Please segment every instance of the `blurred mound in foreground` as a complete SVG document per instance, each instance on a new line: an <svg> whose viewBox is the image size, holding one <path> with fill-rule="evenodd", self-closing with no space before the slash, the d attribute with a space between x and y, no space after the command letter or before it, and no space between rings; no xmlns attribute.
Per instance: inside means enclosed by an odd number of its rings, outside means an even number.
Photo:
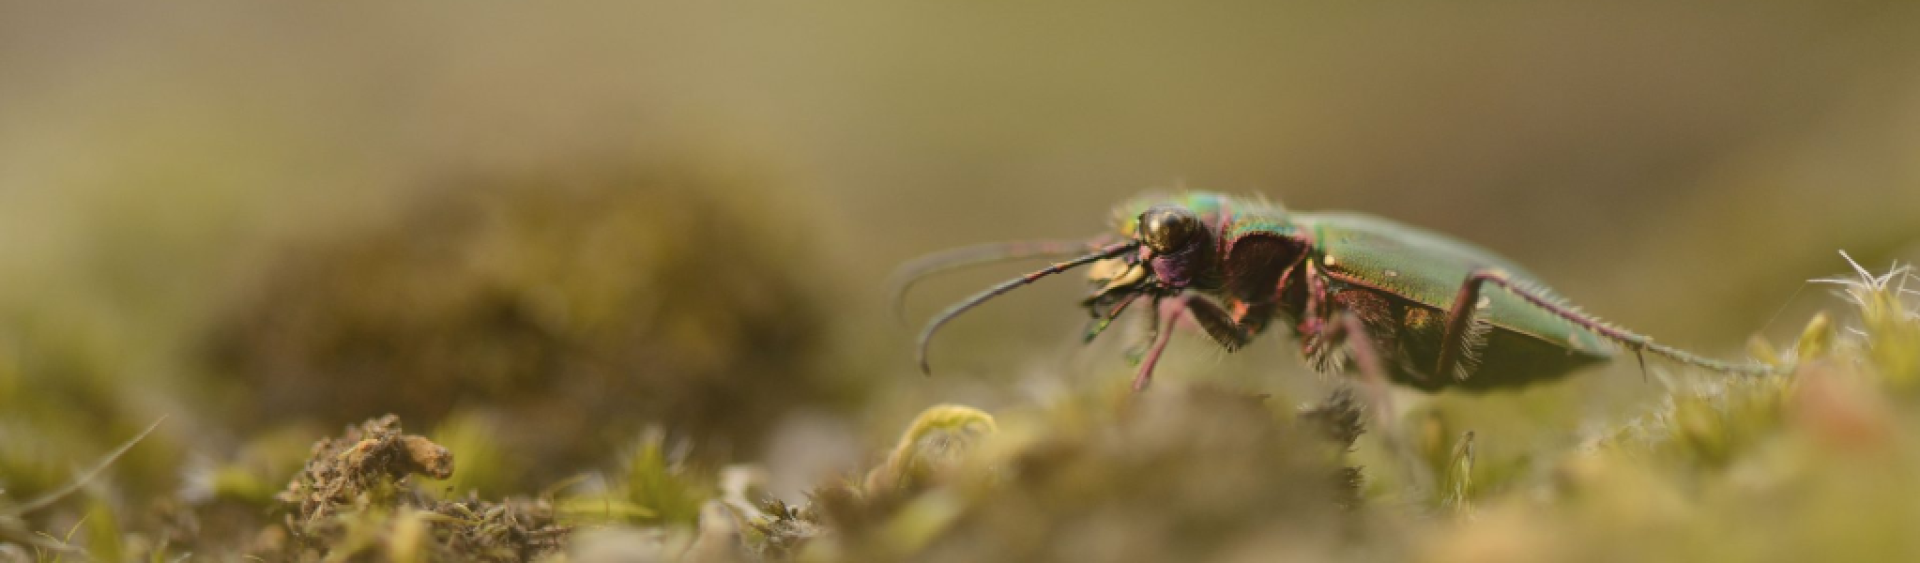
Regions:
<svg viewBox="0 0 1920 563"><path fill-rule="evenodd" d="M1206 387L1159 389L1118 402L1084 395L1082 403L1042 412L1009 413L1004 424L968 407L935 406L917 419L890 456L860 484L818 488L805 508L775 502L749 518L754 530L743 542L774 560L825 561L1211 561L1272 560L1275 553L1322 556L1350 549L1345 539L1366 528L1368 515L1357 509L1362 474L1345 459L1359 424L1357 405L1341 393L1314 410L1298 413L1268 405L1262 398Z"/></svg>
<svg viewBox="0 0 1920 563"><path fill-rule="evenodd" d="M459 408L497 414L497 439L506 451L538 456L534 475L553 479L555 470L606 459L605 448L629 441L635 427L656 422L708 444L756 449L763 431L793 406L830 404L847 399L821 376L813 360L822 340L823 310L806 286L802 247L764 211L745 209L738 194L755 186L676 169L602 168L583 172L486 176L450 182L426 195L388 225L288 249L248 293L235 300L207 337L205 358L216 371L240 383L238 412L255 421L315 418L334 424L386 412L431 425Z"/></svg>

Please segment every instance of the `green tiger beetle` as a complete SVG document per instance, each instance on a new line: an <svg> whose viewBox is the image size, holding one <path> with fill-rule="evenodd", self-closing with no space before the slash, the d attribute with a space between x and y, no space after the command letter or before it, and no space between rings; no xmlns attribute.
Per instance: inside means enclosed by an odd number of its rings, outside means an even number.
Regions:
<svg viewBox="0 0 1920 563"><path fill-rule="evenodd" d="M1321 373L1339 371L1352 361L1363 377L1433 391L1454 388L1477 391L1510 388L1561 378L1577 369L1613 359L1622 348L1635 354L1644 370L1646 352L1688 365L1729 374L1760 375L1785 371L1759 363L1735 364L1702 357L1609 324L1572 306L1522 267L1489 251L1445 236L1365 214L1341 212L1294 212L1261 200L1198 192L1136 198L1117 207L1112 218L1117 231L1086 241L1039 241L990 244L941 252L906 264L897 274L893 298L896 309L911 283L932 273L973 265L1022 258L1076 256L1068 260L994 286L940 312L919 334L917 350L921 371L931 374L926 354L929 341L945 323L988 300L1048 276L1089 264L1095 291L1081 302L1093 318L1085 337L1090 343L1119 315L1144 297L1154 313L1132 388L1145 389L1177 323L1188 319L1228 352L1246 345L1276 318L1288 323L1308 363Z"/></svg>

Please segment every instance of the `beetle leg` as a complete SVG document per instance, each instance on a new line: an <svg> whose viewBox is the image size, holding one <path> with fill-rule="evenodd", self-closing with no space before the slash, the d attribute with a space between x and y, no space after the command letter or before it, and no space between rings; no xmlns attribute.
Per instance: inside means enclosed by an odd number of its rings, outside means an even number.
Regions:
<svg viewBox="0 0 1920 563"><path fill-rule="evenodd" d="M1357 365L1362 381L1371 385L1377 384L1381 390L1386 389L1387 376L1381 354L1360 316L1348 311L1342 311L1337 316L1336 322L1332 326L1332 333L1326 342L1344 344Z"/></svg>
<svg viewBox="0 0 1920 563"><path fill-rule="evenodd" d="M1303 325L1311 323L1317 329L1323 318L1320 310L1329 298L1329 291L1325 277L1319 274L1313 262L1309 261L1305 265L1306 272L1305 279L1307 286L1307 297L1304 310L1301 316Z"/></svg>
<svg viewBox="0 0 1920 563"><path fill-rule="evenodd" d="M1266 319L1271 315L1271 306L1242 306L1237 309L1237 313L1231 313L1214 302L1203 299L1191 299L1185 303L1194 320L1215 342L1230 352L1235 351L1249 343L1256 334L1264 328Z"/></svg>
<svg viewBox="0 0 1920 563"><path fill-rule="evenodd" d="M1166 298L1157 294L1152 296L1147 331L1142 339L1127 349L1125 357L1129 364L1137 366L1141 363L1147 353L1159 339L1161 328L1165 314L1162 305Z"/></svg>
<svg viewBox="0 0 1920 563"><path fill-rule="evenodd" d="M1156 299L1156 321L1152 328L1151 345L1142 361L1138 372L1132 384L1132 390L1137 393L1143 391L1150 383L1153 371L1161 355L1170 342L1174 325L1187 310L1190 297L1183 296L1164 301Z"/></svg>
<svg viewBox="0 0 1920 563"><path fill-rule="evenodd" d="M1389 443L1397 441L1390 435L1394 427L1391 423L1393 408L1388 376L1379 344L1374 338L1360 315L1351 310L1337 309L1330 323L1323 324L1323 332L1311 336L1312 341L1324 349L1318 353L1309 349L1308 354L1338 354L1337 347L1344 345L1358 372L1357 384L1375 420L1374 426L1387 432ZM1328 360L1329 365L1337 365L1337 360Z"/></svg>
<svg viewBox="0 0 1920 563"><path fill-rule="evenodd" d="M1114 320L1132 304L1142 293L1134 292L1125 295L1107 311L1103 312L1096 307L1089 307L1094 316L1090 322L1083 339L1083 343L1090 343L1106 330Z"/></svg>
<svg viewBox="0 0 1920 563"><path fill-rule="evenodd" d="M1358 369L1359 375L1357 385L1373 421L1372 425L1383 446L1407 464L1410 475L1424 475L1418 464L1412 463L1417 457L1403 438L1403 429L1396 422L1396 410L1379 343L1371 334L1362 316L1350 310L1339 310L1329 330L1337 342L1344 342Z"/></svg>
<svg viewBox="0 0 1920 563"><path fill-rule="evenodd" d="M1505 280L1505 274L1496 270L1480 270L1469 276L1466 282L1460 287L1452 307L1449 311L1442 335L1441 346L1433 373L1440 377L1453 377L1464 381L1474 370L1474 359L1485 342L1486 331L1491 327L1483 320L1478 319L1476 312L1487 305L1480 293L1482 283L1496 276Z"/></svg>
<svg viewBox="0 0 1920 563"><path fill-rule="evenodd" d="M1303 354L1316 369L1324 372L1338 370L1346 358L1351 358L1360 372L1362 382L1377 390L1373 397L1383 399L1388 377L1384 347L1389 350L1395 348L1392 331L1385 329L1377 333L1367 327L1368 318L1378 319L1385 314L1386 305L1379 296L1364 291L1343 291L1327 295L1324 286L1313 288L1316 294L1324 297L1308 301L1307 309L1311 311L1326 310L1326 315L1305 318L1296 328L1301 338ZM1343 345L1346 349L1346 357L1339 354Z"/></svg>
<svg viewBox="0 0 1920 563"><path fill-rule="evenodd" d="M1245 346L1265 325L1265 320L1270 313L1270 307L1258 306L1240 308L1237 313L1231 313L1212 301L1194 296L1182 296L1173 298L1157 306L1156 323L1149 339L1150 343L1134 383L1134 391L1143 390L1150 382L1152 372L1160 356L1170 341L1173 330L1183 314L1189 314L1195 323L1218 344L1230 352Z"/></svg>
<svg viewBox="0 0 1920 563"><path fill-rule="evenodd" d="M1473 352L1465 343L1480 299L1481 284L1493 284L1501 287L1520 298L1571 323L1595 332L1628 348L1636 353L1651 352L1681 363L1719 372L1753 375L1761 375L1778 372L1775 368L1758 364L1738 365L1703 357L1675 348L1656 343L1649 337L1621 329L1579 311L1556 298L1529 286L1514 282L1506 271L1495 268L1484 268L1471 273L1463 284L1449 315L1439 360L1439 373L1445 373L1460 361L1462 355Z"/></svg>
<svg viewBox="0 0 1920 563"><path fill-rule="evenodd" d="M1327 312L1324 316L1306 319L1296 328L1301 338L1303 356L1316 371L1327 373L1339 371L1350 361L1361 363L1360 368L1373 371L1383 376L1390 375L1387 370L1397 367L1404 368L1397 324L1392 320L1390 306L1386 299L1371 291L1345 290L1331 294L1319 307ZM1348 324L1347 317L1353 317L1358 329Z"/></svg>

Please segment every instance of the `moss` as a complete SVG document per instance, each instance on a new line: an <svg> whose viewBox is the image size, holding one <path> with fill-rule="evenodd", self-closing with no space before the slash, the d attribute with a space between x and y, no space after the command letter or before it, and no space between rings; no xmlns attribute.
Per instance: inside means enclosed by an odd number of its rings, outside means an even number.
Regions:
<svg viewBox="0 0 1920 563"><path fill-rule="evenodd" d="M1282 534L1328 551L1355 516L1349 505L1356 494L1353 469L1340 463L1346 448L1327 427L1326 420L1357 422L1357 416L1326 405L1300 418L1268 409L1262 399L1224 391L1165 389L1137 397L1137 401L1106 409L1064 409L1060 412L1095 413L1096 419L1025 421L1011 436L993 432L992 418L972 408L938 405L919 416L887 459L861 484L830 486L816 491L805 509L774 503L756 526L770 553L795 554L802 560L1037 560L1082 559L1122 561L1198 560L1229 555Z"/></svg>
<svg viewBox="0 0 1920 563"><path fill-rule="evenodd" d="M711 483L695 474L687 465L685 451L671 452L661 432L655 431L646 434L628 456L620 484L621 488L615 490L613 495L643 509L645 513L640 521L689 526L696 524L704 501L716 495Z"/></svg>
<svg viewBox="0 0 1920 563"><path fill-rule="evenodd" d="M715 445L706 452L757 451L765 431L789 409L843 405L851 388L834 383L815 365L825 329L806 246L763 210L717 194L755 190L756 184L682 168L590 165L562 171L451 178L393 219L352 233L290 246L236 297L205 338L204 359L214 372L239 384L232 407L242 424L307 418L333 423L391 411L418 423L439 424L458 412L505 423L489 430L500 449L539 462L490 484L538 487L595 463L649 423Z"/></svg>
<svg viewBox="0 0 1920 563"><path fill-rule="evenodd" d="M187 485L158 494L108 470L93 480L75 477L70 461L121 423L82 429L76 405L117 403L110 393L35 384L80 352L0 347L0 406L0 484L0 559L170 560L186 554L211 559L415 561L895 561L1395 559L1436 561L1781 560L1905 560L1920 557L1911 523L1920 519L1920 407L1911 358L1920 353L1920 301L1902 268L1831 279L1852 309L1813 316L1795 343L1753 342L1761 361L1792 368L1791 376L1747 378L1684 371L1656 378L1648 405L1592 411L1587 439L1516 443L1501 425L1535 424L1528 411L1463 412L1476 403L1442 398L1405 420L1381 420L1344 388L1300 410L1278 399L1171 381L1138 396L1099 386L1063 390L1043 404L929 406L908 424L869 446L869 460L796 499L772 499L754 476L793 468L725 465L781 412L832 401L834 391L812 371L809 335L782 344L788 305L806 327L810 296L702 313L738 289L702 287L646 264L707 264L703 258L646 258L609 265L634 277L596 278L552 258L555 249L595 238L549 223L591 207L621 208L594 188L570 195L531 195L515 189L449 198L472 208L421 212L357 243L321 243L352 275L289 267L231 316L221 343L248 348L221 365L266 399L298 389L353 390L282 418L341 416L369 396L433 413L430 433L407 434L396 416L368 420L306 448L318 431L292 423L224 428L224 414L194 414L193 429L152 443ZM427 248L470 248L492 266L410 263L412 253L375 248L398 235L430 233ZM568 300L543 295L530 280L549 274L609 309L560 314ZM1373 447L1363 425L1379 420L1407 430L1405 452ZM1475 399L1567 406L1565 394ZM641 295L637 287L691 288L684 298ZM1355 458L1414 468L1363 473ZM387 288L365 293L344 289L353 279ZM561 405L580 411L559 422L545 417ZM785 292L807 293L800 280L775 281ZM647 216L629 207L618 221Z"/></svg>
<svg viewBox="0 0 1920 563"><path fill-rule="evenodd" d="M937 405L924 411L915 418L883 463L869 471L863 482L863 491L870 496L894 490L919 490L933 480L938 472L951 470L959 463L961 456L998 430L993 417L983 411L962 405Z"/></svg>

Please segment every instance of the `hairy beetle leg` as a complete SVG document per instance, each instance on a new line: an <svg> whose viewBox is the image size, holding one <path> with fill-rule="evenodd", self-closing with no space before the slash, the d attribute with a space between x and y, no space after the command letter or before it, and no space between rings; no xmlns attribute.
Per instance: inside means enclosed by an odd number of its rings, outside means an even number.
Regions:
<svg viewBox="0 0 1920 563"><path fill-rule="evenodd" d="M1650 352L1684 364L1718 372L1751 375L1782 373L1786 370L1759 364L1738 365L1707 358L1655 342L1650 337L1623 330L1577 310L1524 285L1515 283L1506 271L1495 268L1484 268L1472 272L1463 283L1447 321L1445 337L1436 372L1445 375L1469 350L1467 342L1483 284L1497 285L1533 305L1622 345L1639 355ZM1640 359L1644 373L1644 357Z"/></svg>
<svg viewBox="0 0 1920 563"><path fill-rule="evenodd" d="M1508 278L1504 271L1492 269L1482 269L1471 274L1459 289L1452 307L1447 315L1438 359L1433 374L1439 377L1452 377L1464 357L1478 352L1472 348L1477 344L1471 336L1475 314L1481 299L1480 293L1483 282L1497 279L1503 282Z"/></svg>
<svg viewBox="0 0 1920 563"><path fill-rule="evenodd" d="M1344 311L1339 314L1331 329L1330 341L1344 344L1353 360L1359 373L1359 385L1376 420L1376 426L1390 433L1395 426L1391 422L1393 408L1388 378L1380 354L1365 325L1359 316L1351 312Z"/></svg>
<svg viewBox="0 0 1920 563"><path fill-rule="evenodd" d="M1249 343L1262 325L1252 320L1258 318L1264 318L1266 314L1236 316L1222 308L1214 302L1202 299L1191 299L1186 303L1186 307L1192 315L1194 321L1218 344L1229 352L1235 351Z"/></svg>
<svg viewBox="0 0 1920 563"><path fill-rule="evenodd" d="M1419 457L1404 436L1404 430L1395 417L1396 410L1389 381L1377 343L1370 334L1362 318L1352 311L1342 310L1337 315L1330 329L1333 342L1343 343L1352 357L1359 376L1355 383L1382 446L1402 462L1409 474L1430 484L1436 479L1423 464L1417 462Z"/></svg>

